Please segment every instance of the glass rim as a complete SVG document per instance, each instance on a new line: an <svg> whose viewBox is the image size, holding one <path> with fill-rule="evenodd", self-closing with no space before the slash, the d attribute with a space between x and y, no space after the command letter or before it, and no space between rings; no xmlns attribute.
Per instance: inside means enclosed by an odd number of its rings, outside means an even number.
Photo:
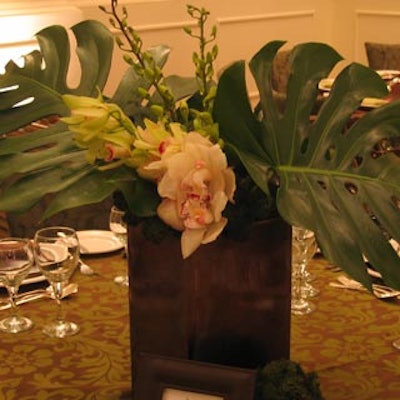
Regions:
<svg viewBox="0 0 400 400"><path fill-rule="evenodd" d="M29 238L21 237L11 236L6 237L0 238L0 242L13 241L20 242L24 242L29 243L30 239Z"/></svg>
<svg viewBox="0 0 400 400"><path fill-rule="evenodd" d="M52 226L44 227L39 229L35 232L34 237L42 237L51 238L53 237L56 238L61 236L56 233L61 232L69 236L73 236L76 235L76 231L73 227L61 226ZM47 235L43 233L45 232L49 232L55 233L52 235Z"/></svg>
<svg viewBox="0 0 400 400"><path fill-rule="evenodd" d="M116 206L115 205L111 207L111 211L116 212L123 214L127 213L125 212L127 211L122 210Z"/></svg>
<svg viewBox="0 0 400 400"><path fill-rule="evenodd" d="M14 247L12 248L17 248L30 247L31 241L27 238L10 236L8 237L0 238L0 251L5 251L10 250L10 246Z"/></svg>

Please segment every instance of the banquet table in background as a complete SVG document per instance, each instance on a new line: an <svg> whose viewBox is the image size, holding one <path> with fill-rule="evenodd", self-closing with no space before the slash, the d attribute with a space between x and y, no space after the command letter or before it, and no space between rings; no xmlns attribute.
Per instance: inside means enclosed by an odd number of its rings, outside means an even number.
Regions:
<svg viewBox="0 0 400 400"><path fill-rule="evenodd" d="M73 280L79 284L79 292L64 301L68 317L79 323L81 329L78 335L60 340L46 337L41 332L41 325L55 314L55 304L50 300L42 300L21 306L25 314L35 321L33 330L16 335L0 333L0 400L40 400L44 399L65 400L91 399L96 400L129 400L131 387L128 300L128 289L113 283L114 276L126 272L126 261L119 252L107 255L88 257L84 259L98 274L90 276L84 275L77 271ZM293 316L291 330L291 358L301 364L306 371L317 371L325 400L398 400L400 396L400 352L391 347L391 342L400 335L400 301L386 301L378 300L368 293L331 287L328 283L336 279L337 273L328 268L328 263L321 258L312 261L310 270L316 277L314 284L322 291L315 301L318 309L313 313L305 316ZM0 311L0 318L8 312Z"/></svg>

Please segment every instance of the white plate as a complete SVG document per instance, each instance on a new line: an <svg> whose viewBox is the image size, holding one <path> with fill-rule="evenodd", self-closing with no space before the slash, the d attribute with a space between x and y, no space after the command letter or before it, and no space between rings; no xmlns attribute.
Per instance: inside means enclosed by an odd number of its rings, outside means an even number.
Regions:
<svg viewBox="0 0 400 400"><path fill-rule="evenodd" d="M361 104L361 107L373 109L371 108L377 108L382 106L390 102L386 99L384 99L368 97L363 100ZM318 86L319 90L326 92L330 92L331 89L334 82L334 78L327 78L320 81ZM399 72L400 74L400 71L397 71L391 70L388 72Z"/></svg>
<svg viewBox="0 0 400 400"><path fill-rule="evenodd" d="M387 80L391 80L396 77L399 76L400 76L400 70L377 70L376 72L379 74L382 79Z"/></svg>
<svg viewBox="0 0 400 400"><path fill-rule="evenodd" d="M42 274L36 273L32 273L31 275L27 275L29 276L24 280L23 281L21 285L23 285L35 283L41 282L46 280L46 279Z"/></svg>
<svg viewBox="0 0 400 400"><path fill-rule="evenodd" d="M33 266L30 273L28 274L27 278L26 278L22 281L21 286L24 285L41 282L46 280L46 278L41 274L36 266ZM0 283L0 287L4 287L3 283Z"/></svg>
<svg viewBox="0 0 400 400"><path fill-rule="evenodd" d="M320 81L318 85L319 90L323 91L328 92L330 91L334 82L334 79L332 78L325 78Z"/></svg>
<svg viewBox="0 0 400 400"><path fill-rule="evenodd" d="M117 238L114 235L111 231L101 230L85 230L77 232L80 244L80 250L81 254L99 254L117 251L123 248L123 243Z"/></svg>
<svg viewBox="0 0 400 400"><path fill-rule="evenodd" d="M361 107L368 108L377 108L382 106L388 103L390 101L386 99L374 98L366 98L362 101L361 106Z"/></svg>

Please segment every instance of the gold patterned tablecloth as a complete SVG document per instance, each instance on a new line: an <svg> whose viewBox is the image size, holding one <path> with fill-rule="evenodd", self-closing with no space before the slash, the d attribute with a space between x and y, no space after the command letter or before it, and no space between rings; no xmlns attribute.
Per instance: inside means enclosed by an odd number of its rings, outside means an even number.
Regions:
<svg viewBox="0 0 400 400"><path fill-rule="evenodd" d="M309 271L315 275L314 286L320 290L320 295L313 300L317 307L316 311L306 316L292 316L291 333L291 359L300 363L307 371L317 371L325 400L400 400L400 351L392 347L392 341L400 336L400 300L379 300L367 292L336 288L329 286L329 282L335 281L340 272L333 272L325 260L319 259L313 261Z"/></svg>
<svg viewBox="0 0 400 400"><path fill-rule="evenodd" d="M67 316L79 324L81 329L78 335L60 340L48 338L41 333L42 324L55 315L55 303L50 300L42 300L21 306L23 313L34 320L35 326L30 331L15 335L0 333L0 399L5 400L56 400L85 399L106 400L129 399L131 387L128 300L128 289L114 284L113 277L126 271L126 261L120 253L87 258L87 263L99 274L86 277L77 271L72 280L79 283L79 292L64 301ZM391 347L391 342L400 335L400 302L379 301L367 293L335 288L328 285L339 273L326 269L327 263L323 260L314 260L310 270L315 276L314 285L322 291L314 300L318 308L314 313L304 316L292 316L291 358L300 363L308 371L317 371L320 381L325 400L400 400L400 352ZM7 311L0 311L0 318L7 315Z"/></svg>
<svg viewBox="0 0 400 400"><path fill-rule="evenodd" d="M80 325L80 333L74 336L62 339L53 339L46 336L41 332L41 326L48 320L55 316L56 308L55 302L51 300L42 300L20 306L23 313L34 321L35 325L31 330L16 335L0 333L0 400L34 400L49 399L60 400L69 399L80 400L84 399L109 400L128 398L131 386L128 299L128 289L113 283L113 277L126 271L126 261L120 253L109 256L84 259L99 275L86 276L77 271L72 280L79 283L79 292L63 301L67 317ZM0 318L7 315L7 311L0 311Z"/></svg>

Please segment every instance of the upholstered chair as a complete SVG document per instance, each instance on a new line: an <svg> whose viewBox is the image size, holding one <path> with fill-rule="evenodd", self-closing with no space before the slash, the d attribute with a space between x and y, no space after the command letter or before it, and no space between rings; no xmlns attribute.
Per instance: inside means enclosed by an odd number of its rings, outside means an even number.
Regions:
<svg viewBox="0 0 400 400"><path fill-rule="evenodd" d="M35 232L41 227L53 225L68 226L78 230L101 229L109 230L109 215L113 202L111 196L100 203L92 205L81 206L74 209L64 211L46 220L42 220L43 213L51 201L53 195L49 194L44 196L36 205L26 212L22 214L16 214L0 212L0 235L4 235L9 234L13 236L26 237L33 237ZM9 135L28 135L34 130L41 129L45 126L49 126L58 121L58 116L50 116L46 118L28 125L8 134Z"/></svg>
<svg viewBox="0 0 400 400"><path fill-rule="evenodd" d="M0 238L2 238L10 236L10 232L6 214L4 212L0 212Z"/></svg>
<svg viewBox="0 0 400 400"><path fill-rule="evenodd" d="M286 102L286 94L290 72L290 66L289 62L290 50L282 50L277 52L273 61L272 70L272 83L273 95L279 109L282 113L284 111ZM317 97L314 109L312 111L313 114L317 114L318 111L322 104L324 100L322 94Z"/></svg>
<svg viewBox="0 0 400 400"><path fill-rule="evenodd" d="M42 221L43 212L50 201L50 195L40 201L37 205L22 215L12 214L7 214L7 220L9 231L13 236L28 237L33 237L36 230L42 227L51 225L64 226L68 226L78 230L98 229L109 230L109 215L113 202L112 197L100 203L92 205L87 205L64 211L46 220Z"/></svg>
<svg viewBox="0 0 400 400"><path fill-rule="evenodd" d="M283 112L285 107L286 99L286 93L288 81L290 70L289 60L290 50L282 50L277 53L274 59L272 69L272 85L274 98L280 111Z"/></svg>
<svg viewBox="0 0 400 400"><path fill-rule="evenodd" d="M369 67L376 70L383 70L387 69L394 70L400 70L400 44L389 44L381 43L365 42L365 48Z"/></svg>

